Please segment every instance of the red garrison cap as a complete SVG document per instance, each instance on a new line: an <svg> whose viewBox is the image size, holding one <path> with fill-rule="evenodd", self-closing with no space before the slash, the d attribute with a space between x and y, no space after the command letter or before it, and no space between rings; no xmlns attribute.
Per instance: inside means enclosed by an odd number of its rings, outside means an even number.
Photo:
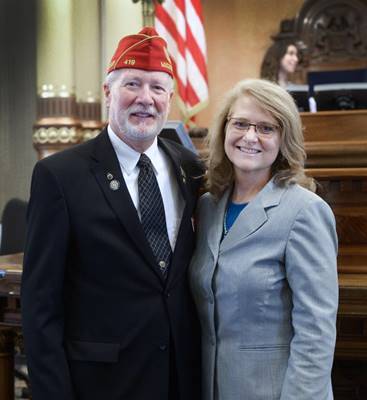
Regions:
<svg viewBox="0 0 367 400"><path fill-rule="evenodd" d="M173 70L171 61L168 54L166 41L160 36L153 27L145 27L137 34L124 37L120 40L117 48L111 60L107 73L110 73L111 71L123 68L132 68L145 70L166 72L173 77Z"/></svg>

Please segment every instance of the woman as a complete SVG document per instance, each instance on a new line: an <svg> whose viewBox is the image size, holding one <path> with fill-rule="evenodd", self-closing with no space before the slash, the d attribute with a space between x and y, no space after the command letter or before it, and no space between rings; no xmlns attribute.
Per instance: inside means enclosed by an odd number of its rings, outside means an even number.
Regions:
<svg viewBox="0 0 367 400"><path fill-rule="evenodd" d="M285 88L289 85L290 76L295 72L299 61L299 54L297 46L292 42L284 41L286 42L277 42L270 48L261 68L261 77L277 83L281 86Z"/></svg>
<svg viewBox="0 0 367 400"><path fill-rule="evenodd" d="M337 241L334 217L328 205L312 191L316 188L313 180L305 176L304 165L305 155L300 117L291 96L278 85L262 80L245 80L237 84L228 94L209 137L209 156L207 182L209 192L200 199L198 213L197 249L190 267L191 285L202 326L203 400L329 400L333 398L330 378L335 340L335 326L338 298L337 271L336 267Z"/></svg>

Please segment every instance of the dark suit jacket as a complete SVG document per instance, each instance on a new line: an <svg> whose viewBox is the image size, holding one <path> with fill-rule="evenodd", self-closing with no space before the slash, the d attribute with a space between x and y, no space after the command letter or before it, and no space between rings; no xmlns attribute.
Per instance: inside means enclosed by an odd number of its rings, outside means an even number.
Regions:
<svg viewBox="0 0 367 400"><path fill-rule="evenodd" d="M203 170L195 155L181 146L168 140L159 139L159 144L172 161L185 202L185 206L167 282L162 280L123 178L118 161L105 129L98 137L86 143L39 161L34 169L28 213L28 231L26 240L22 292L23 329L34 400L104 399L109 400L163 400L168 399L169 359L174 346L179 392L182 400L199 398L200 340L196 315L187 282L187 269L194 245L194 236L191 219ZM118 190L111 190L106 173L110 173L121 183Z"/></svg>

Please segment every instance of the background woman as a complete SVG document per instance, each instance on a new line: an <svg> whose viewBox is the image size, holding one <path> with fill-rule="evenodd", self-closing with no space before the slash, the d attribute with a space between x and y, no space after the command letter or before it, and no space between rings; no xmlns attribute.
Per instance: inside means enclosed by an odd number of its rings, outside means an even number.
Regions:
<svg viewBox="0 0 367 400"><path fill-rule="evenodd" d="M290 78L296 70L299 60L299 53L296 44L292 42L285 41L283 42L277 42L270 48L268 53L265 58L261 68L261 77L263 78L277 83L284 88L289 84Z"/></svg>
<svg viewBox="0 0 367 400"><path fill-rule="evenodd" d="M278 85L263 80L246 80L239 83L228 93L213 128L209 133L209 154L207 184L209 192L200 199L198 215L197 249L190 267L191 283L202 326L203 376L203 400L329 400L333 398L330 378L335 340L335 324L338 300L337 271L336 267L337 241L334 216L328 205L312 191L315 187L313 180L305 176L304 169L305 156L300 118L293 100L287 92Z"/></svg>

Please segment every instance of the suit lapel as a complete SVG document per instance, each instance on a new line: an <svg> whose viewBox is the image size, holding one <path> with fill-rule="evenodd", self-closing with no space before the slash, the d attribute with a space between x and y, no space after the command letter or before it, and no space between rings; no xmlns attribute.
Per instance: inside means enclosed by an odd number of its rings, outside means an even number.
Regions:
<svg viewBox="0 0 367 400"><path fill-rule="evenodd" d="M223 252L231 248L258 230L268 219L267 213L267 209L278 205L282 195L286 189L285 188L281 188L274 184L273 180L270 180L265 186L247 206L240 214L223 240L221 244L220 251Z"/></svg>
<svg viewBox="0 0 367 400"><path fill-rule="evenodd" d="M207 229L207 237L208 245L216 261L219 251L219 247L221 243L221 238L223 234L223 221L225 212L227 205L228 199L231 193L231 189L227 189L222 196L218 203L213 203L214 207L210 212L211 215L207 216L206 220L207 222L207 227L203 227Z"/></svg>
<svg viewBox="0 0 367 400"><path fill-rule="evenodd" d="M163 279L157 268L155 258L146 238L135 207L132 201L120 168L118 160L107 133L107 129L104 129L101 133L95 140L94 152L92 156L91 168L101 189L102 190L109 205L113 210L136 246L157 275L161 279Z"/></svg>

